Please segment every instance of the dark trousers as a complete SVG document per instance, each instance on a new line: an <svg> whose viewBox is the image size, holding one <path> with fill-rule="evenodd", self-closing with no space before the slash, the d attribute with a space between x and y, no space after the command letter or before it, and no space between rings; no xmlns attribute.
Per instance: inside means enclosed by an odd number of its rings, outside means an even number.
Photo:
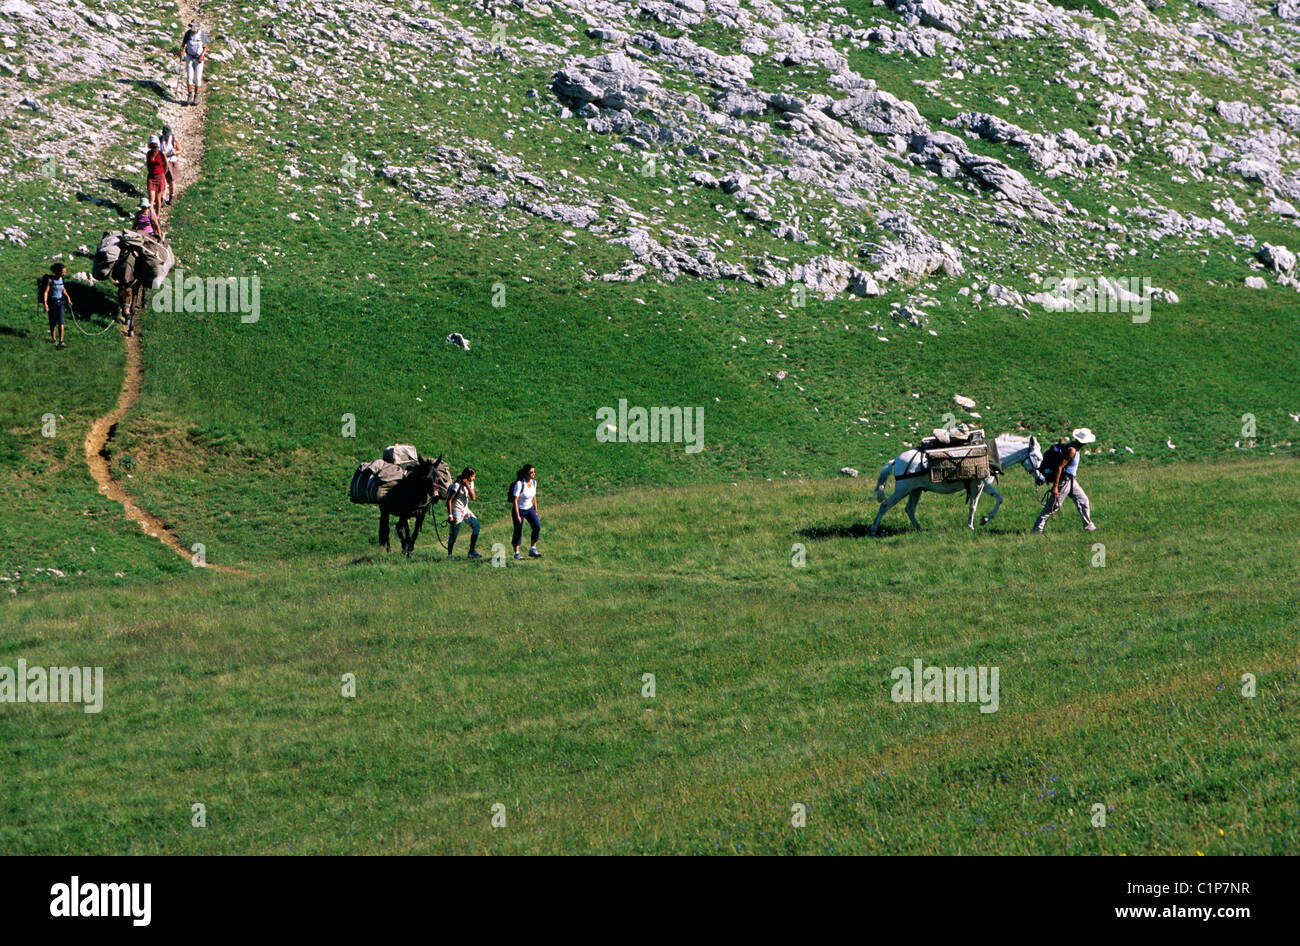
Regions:
<svg viewBox="0 0 1300 946"><path fill-rule="evenodd" d="M516 548L520 547L524 520L529 522L531 529L530 545L535 545L540 535L540 521L535 509L531 508L520 513L521 520L514 522L512 544Z"/></svg>

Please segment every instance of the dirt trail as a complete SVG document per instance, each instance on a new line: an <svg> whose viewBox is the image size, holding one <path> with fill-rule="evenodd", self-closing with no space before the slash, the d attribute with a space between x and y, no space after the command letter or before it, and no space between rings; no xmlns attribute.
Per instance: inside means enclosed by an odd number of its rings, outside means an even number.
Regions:
<svg viewBox="0 0 1300 946"><path fill-rule="evenodd" d="M148 326L147 307L136 315L136 335L123 338L127 358L122 386L115 409L92 423L84 444L86 461L101 493L121 504L127 517L137 522L145 532L188 560L192 560L192 553L160 518L143 509L112 474L107 454L117 426L139 399L143 376L141 329ZM198 178L204 151L204 129L206 121L206 92L200 95L197 107L183 105L184 85L179 77L180 61L175 59L174 72L165 84L171 97L163 101L157 126L169 123L182 148L181 160L173 168L174 200L178 200L190 184ZM181 0L178 4L181 23L186 24L197 17L203 0ZM240 570L209 562L206 567L219 571L238 574L249 574ZM164 206L162 221L164 232L170 235L170 207ZM179 50L181 37L177 35L175 48ZM205 31L212 35L210 27L204 23Z"/></svg>

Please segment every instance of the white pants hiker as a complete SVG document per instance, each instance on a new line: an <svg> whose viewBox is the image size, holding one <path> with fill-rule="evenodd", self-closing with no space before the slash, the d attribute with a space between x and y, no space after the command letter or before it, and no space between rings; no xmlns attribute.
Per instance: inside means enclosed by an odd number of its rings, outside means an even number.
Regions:
<svg viewBox="0 0 1300 946"><path fill-rule="evenodd" d="M201 58L187 55L185 62L186 82L187 86L201 87L204 64Z"/></svg>
<svg viewBox="0 0 1300 946"><path fill-rule="evenodd" d="M1048 519L1060 510L1067 496L1073 500L1079 512L1085 529L1091 529L1093 525L1090 515L1090 504L1089 499L1076 478L1069 476L1062 476L1055 496L1049 496L1034 526L1035 531L1043 531Z"/></svg>

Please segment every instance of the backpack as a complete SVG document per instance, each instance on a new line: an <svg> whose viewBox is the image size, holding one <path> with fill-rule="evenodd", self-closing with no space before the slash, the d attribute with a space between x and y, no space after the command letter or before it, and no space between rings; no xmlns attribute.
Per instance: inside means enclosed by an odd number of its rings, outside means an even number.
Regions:
<svg viewBox="0 0 1300 946"><path fill-rule="evenodd" d="M45 303L46 293L53 276L49 273L45 273L38 277L37 284L37 295L36 300L38 305L43 307Z"/></svg>
<svg viewBox="0 0 1300 946"><path fill-rule="evenodd" d="M202 54L204 45L206 45L203 31L188 31L185 38L185 48L187 55L196 58Z"/></svg>
<svg viewBox="0 0 1300 946"><path fill-rule="evenodd" d="M520 483L520 489L519 494L522 499L522 485L523 481L518 479L511 482L507 489L507 504L513 506L515 499L515 486Z"/></svg>
<svg viewBox="0 0 1300 946"><path fill-rule="evenodd" d="M1058 470L1064 467L1069 457L1070 445L1065 443L1056 443L1048 448L1039 467L1039 472L1044 475L1047 479L1052 480L1056 477Z"/></svg>

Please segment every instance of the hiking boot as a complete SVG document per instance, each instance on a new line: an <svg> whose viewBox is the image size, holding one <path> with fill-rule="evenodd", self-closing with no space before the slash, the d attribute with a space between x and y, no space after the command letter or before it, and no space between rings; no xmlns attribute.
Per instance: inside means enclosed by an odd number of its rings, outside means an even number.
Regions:
<svg viewBox="0 0 1300 946"><path fill-rule="evenodd" d="M482 555L475 550L471 550L468 554L467 558L474 559L481 559Z"/></svg>
<svg viewBox="0 0 1300 946"><path fill-rule="evenodd" d="M529 551L529 556L534 558L538 558L542 557L542 553L532 546Z"/></svg>
<svg viewBox="0 0 1300 946"><path fill-rule="evenodd" d="M519 551L515 551L513 554L514 559L522 561L523 557Z"/></svg>
<svg viewBox="0 0 1300 946"><path fill-rule="evenodd" d="M66 342L60 341L54 346L58 349L66 349L67 347Z"/></svg>
<svg viewBox="0 0 1300 946"><path fill-rule="evenodd" d="M1088 532L1096 531L1097 529L1096 525L1091 523L1084 527L1085 531L1090 531Z"/></svg>

